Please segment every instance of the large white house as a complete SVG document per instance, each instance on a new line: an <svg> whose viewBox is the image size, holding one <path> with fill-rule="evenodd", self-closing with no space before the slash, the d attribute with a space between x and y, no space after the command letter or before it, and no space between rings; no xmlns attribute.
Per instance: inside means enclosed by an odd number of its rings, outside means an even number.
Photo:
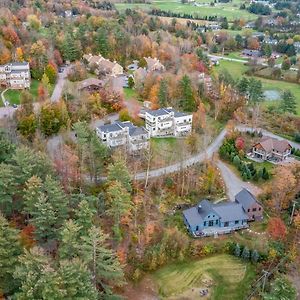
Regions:
<svg viewBox="0 0 300 300"><path fill-rule="evenodd" d="M30 88L30 67L28 62L12 62L14 63L9 63L5 65L0 65L0 85L4 85L6 87L13 89L21 89Z"/></svg>
<svg viewBox="0 0 300 300"><path fill-rule="evenodd" d="M192 130L192 118L193 118L192 114L185 113L176 111L171 108L162 108L155 110L146 110L145 113L146 128L149 132L152 137L170 136L174 136L176 137L188 135Z"/></svg>
<svg viewBox="0 0 300 300"><path fill-rule="evenodd" d="M149 144L149 139L150 137L148 131L143 127L138 127L134 125L129 121L123 122L117 121L112 124L107 124L96 128L96 132L99 137L108 147L112 148L120 146L126 146L127 150L131 152L147 148Z"/></svg>

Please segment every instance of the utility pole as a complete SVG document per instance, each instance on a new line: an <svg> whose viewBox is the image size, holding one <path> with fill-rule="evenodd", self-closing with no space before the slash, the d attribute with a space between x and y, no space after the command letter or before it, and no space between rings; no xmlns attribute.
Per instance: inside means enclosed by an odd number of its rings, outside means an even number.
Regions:
<svg viewBox="0 0 300 300"><path fill-rule="evenodd" d="M293 217L295 209L296 201L293 201L293 205L291 214L290 219L290 221L289 225L291 225L293 220Z"/></svg>

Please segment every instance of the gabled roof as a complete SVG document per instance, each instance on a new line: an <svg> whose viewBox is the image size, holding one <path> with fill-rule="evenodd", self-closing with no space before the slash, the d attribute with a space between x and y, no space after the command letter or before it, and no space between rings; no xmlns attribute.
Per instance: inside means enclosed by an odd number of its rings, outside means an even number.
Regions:
<svg viewBox="0 0 300 300"><path fill-rule="evenodd" d="M94 85L95 86L99 86L99 87L103 86L104 82L103 80L100 80L96 78L88 78L84 80L83 80L78 83L78 88L81 89L86 88L86 87Z"/></svg>
<svg viewBox="0 0 300 300"><path fill-rule="evenodd" d="M148 133L146 129L144 127L140 127L134 126L134 127L129 129L129 135L133 137L134 136L143 135L141 134L146 134Z"/></svg>
<svg viewBox="0 0 300 300"><path fill-rule="evenodd" d="M227 203L223 203L217 204L213 206L214 211L219 215L222 222L226 222L238 220L248 220L248 216L244 211L242 205L234 202L231 202Z"/></svg>
<svg viewBox="0 0 300 300"><path fill-rule="evenodd" d="M158 117L156 116L161 116L171 114L169 113L173 112L173 109L171 108L159 108L161 109L153 110L146 110L146 112L153 116Z"/></svg>
<svg viewBox="0 0 300 300"><path fill-rule="evenodd" d="M108 124L97 127L99 128L101 132L107 133L112 132L121 131L122 129L123 128L118 125L119 124L113 123L115 124Z"/></svg>
<svg viewBox="0 0 300 300"><path fill-rule="evenodd" d="M258 202L254 195L247 190L248 189L243 188L239 193L235 195L235 198L236 202L242 205L245 211L246 211L254 204L258 203Z"/></svg>
<svg viewBox="0 0 300 300"><path fill-rule="evenodd" d="M268 137L263 137L260 142L256 144L256 145L260 144L263 149L267 152L270 152L274 150L279 152L282 153L286 151L287 149L291 149L293 147L285 140L279 140L274 138Z"/></svg>

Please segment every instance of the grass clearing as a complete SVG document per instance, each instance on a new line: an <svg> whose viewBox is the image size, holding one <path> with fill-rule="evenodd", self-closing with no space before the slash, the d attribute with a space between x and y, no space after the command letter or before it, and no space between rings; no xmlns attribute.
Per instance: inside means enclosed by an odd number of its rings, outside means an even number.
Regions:
<svg viewBox="0 0 300 300"><path fill-rule="evenodd" d="M300 116L300 86L299 84L282 81L267 79L256 76L252 76L255 78L261 80L264 90L273 90L277 91L281 93L285 90L289 90L295 95L297 103L297 112ZM247 71L248 67L242 63L230 61L221 60L220 65L214 68L214 72L218 73L223 69L227 69L232 76L235 80L239 79L242 76L246 76L244 73ZM264 106L268 106L272 104L277 105L279 101L270 101L268 100L264 102Z"/></svg>
<svg viewBox="0 0 300 300"><path fill-rule="evenodd" d="M12 104L20 104L20 98L22 91L23 90L17 90L9 89L11 90L7 90L4 95L5 99L9 101L11 105ZM33 96L35 102L38 95L38 88L40 81L33 79L31 81L31 85L29 91L32 96ZM54 85L50 85L50 87L49 94L51 95L53 91L54 87Z"/></svg>
<svg viewBox="0 0 300 300"><path fill-rule="evenodd" d="M181 13L192 14L201 17L210 16L227 17L229 21L233 21L237 15L247 21L255 20L256 16L250 13L246 10L241 10L239 9L241 2L240 0L234 0L228 3L217 3L213 6L203 4L208 2L205 0L198 0L197 3L198 6L196 6L191 3L182 4L180 1L174 0L167 1L163 0L155 0L151 4L131 3L116 3L115 6L119 11L123 11L128 8L133 9L140 9L146 11L154 8L159 9L166 11L171 11L175 13Z"/></svg>
<svg viewBox="0 0 300 300"><path fill-rule="evenodd" d="M206 279L210 279L214 282L210 289L209 287L210 299L220 299L224 300L228 299L232 300L237 299L243 299L247 293L248 289L255 276L255 267L249 264L246 264L239 259L229 255L223 254L196 261L173 264L167 266L153 273L153 278L159 287L159 292L163 299L191 299L195 299L195 289L199 298L199 290L202 288L206 288L205 283Z"/></svg>
<svg viewBox="0 0 300 300"><path fill-rule="evenodd" d="M137 94L135 90L130 88L123 88L125 100L135 99L137 98Z"/></svg>

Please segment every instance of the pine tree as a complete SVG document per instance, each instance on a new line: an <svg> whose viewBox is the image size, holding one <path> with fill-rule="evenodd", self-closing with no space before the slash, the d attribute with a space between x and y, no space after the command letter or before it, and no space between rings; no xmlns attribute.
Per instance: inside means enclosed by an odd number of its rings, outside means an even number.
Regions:
<svg viewBox="0 0 300 300"><path fill-rule="evenodd" d="M249 81L246 77L242 77L242 78L238 83L237 88L240 94L245 95L247 94L249 86Z"/></svg>
<svg viewBox="0 0 300 300"><path fill-rule="evenodd" d="M180 101L180 105L183 110L188 112L192 112L196 110L196 101L194 96L190 78L186 75L184 75L180 81L179 83L180 89L180 97L181 97Z"/></svg>
<svg viewBox="0 0 300 300"><path fill-rule="evenodd" d="M257 80L253 78L250 78L249 83L248 91L249 95L249 101L253 103L254 104L256 104L262 101L264 97L262 88L262 84L260 80Z"/></svg>
<svg viewBox="0 0 300 300"><path fill-rule="evenodd" d="M20 245L18 236L19 234L18 230L14 229L0 213L0 291L6 295L10 295L14 293L19 285L19 281L13 279L13 274L18 263L18 257L21 255L22 251L21 245Z"/></svg>
<svg viewBox="0 0 300 300"><path fill-rule="evenodd" d="M245 246L242 252L241 257L245 260L249 260L250 256L250 252L248 248L248 247Z"/></svg>
<svg viewBox="0 0 300 300"><path fill-rule="evenodd" d="M241 250L239 244L237 243L235 247L234 254L236 257L240 257L241 253Z"/></svg>
<svg viewBox="0 0 300 300"><path fill-rule="evenodd" d="M88 236L82 236L82 257L83 261L87 264L92 274L92 279L95 286L98 284L101 286L105 293L111 293L109 286L111 284L118 285L122 285L124 276L121 266L115 254L108 248L106 244L107 236L103 233L101 229L94 226L89 230Z"/></svg>
<svg viewBox="0 0 300 300"><path fill-rule="evenodd" d="M23 212L26 214L29 214L34 211L34 207L42 193L42 181L39 177L35 176L33 176L28 180L26 181L25 185L23 198L24 204L24 208Z"/></svg>
<svg viewBox="0 0 300 300"><path fill-rule="evenodd" d="M10 160L15 151L16 147L15 146L7 137L7 135L5 131L1 129L0 130L0 163L6 162Z"/></svg>
<svg viewBox="0 0 300 300"><path fill-rule="evenodd" d="M62 50L64 60L74 61L80 58L80 50L79 50L77 45L76 45L74 37L69 33L67 33L63 43Z"/></svg>
<svg viewBox="0 0 300 300"><path fill-rule="evenodd" d="M108 166L108 181L111 182L116 181L120 182L123 187L129 192L131 192L132 191L130 174L129 173L125 163L124 160L120 159L117 159L114 163Z"/></svg>
<svg viewBox="0 0 300 300"><path fill-rule="evenodd" d="M80 248L81 244L80 239L80 232L81 228L77 223L72 220L67 220L64 224L61 231L60 232L60 238L59 255L60 259L70 259L81 256L80 255Z"/></svg>
<svg viewBox="0 0 300 300"><path fill-rule="evenodd" d="M1 163L0 166L0 209L5 215L9 215L12 213L13 209L13 197L16 191L16 181L13 168L12 166L7 164Z"/></svg>
<svg viewBox="0 0 300 300"><path fill-rule="evenodd" d="M100 27L97 31L96 38L96 44L97 50L103 57L107 57L110 50L108 38L108 33L105 29Z"/></svg>
<svg viewBox="0 0 300 300"><path fill-rule="evenodd" d="M259 255L258 251L257 250L253 250L251 254L251 261L254 263L258 262L259 258L260 258Z"/></svg>
<svg viewBox="0 0 300 300"><path fill-rule="evenodd" d="M297 112L297 105L295 97L291 92L292 91L287 90L283 92L282 99L280 106L280 108L283 112L287 112L292 114L296 114Z"/></svg>
<svg viewBox="0 0 300 300"><path fill-rule="evenodd" d="M109 202L109 209L107 210L107 214L111 216L114 220L114 229L117 240L121 238L120 233L120 225L122 217L126 215L130 215L131 210L133 206L130 195L122 185L119 181L115 181L111 182L107 190L107 194Z"/></svg>
<svg viewBox="0 0 300 300"><path fill-rule="evenodd" d="M79 204L79 205L75 212L75 216L76 224L81 227L79 232L81 236L87 235L89 229L92 227L93 223L93 219L95 215L96 211L94 208L92 208L86 200L82 200Z"/></svg>
<svg viewBox="0 0 300 300"><path fill-rule="evenodd" d="M128 87L132 89L133 88L135 83L133 77L131 76L129 76L128 81Z"/></svg>
<svg viewBox="0 0 300 300"><path fill-rule="evenodd" d="M166 107L168 103L169 99L168 90L168 88L166 80L162 79L160 82L159 86L158 97L159 106L162 107Z"/></svg>
<svg viewBox="0 0 300 300"><path fill-rule="evenodd" d="M76 259L61 261L58 271L58 274L62 281L64 290L67 297L67 299L80 299L85 300L83 299L95 300L99 299L98 297L98 293L96 289L91 280L91 273L83 262L77 258Z"/></svg>

